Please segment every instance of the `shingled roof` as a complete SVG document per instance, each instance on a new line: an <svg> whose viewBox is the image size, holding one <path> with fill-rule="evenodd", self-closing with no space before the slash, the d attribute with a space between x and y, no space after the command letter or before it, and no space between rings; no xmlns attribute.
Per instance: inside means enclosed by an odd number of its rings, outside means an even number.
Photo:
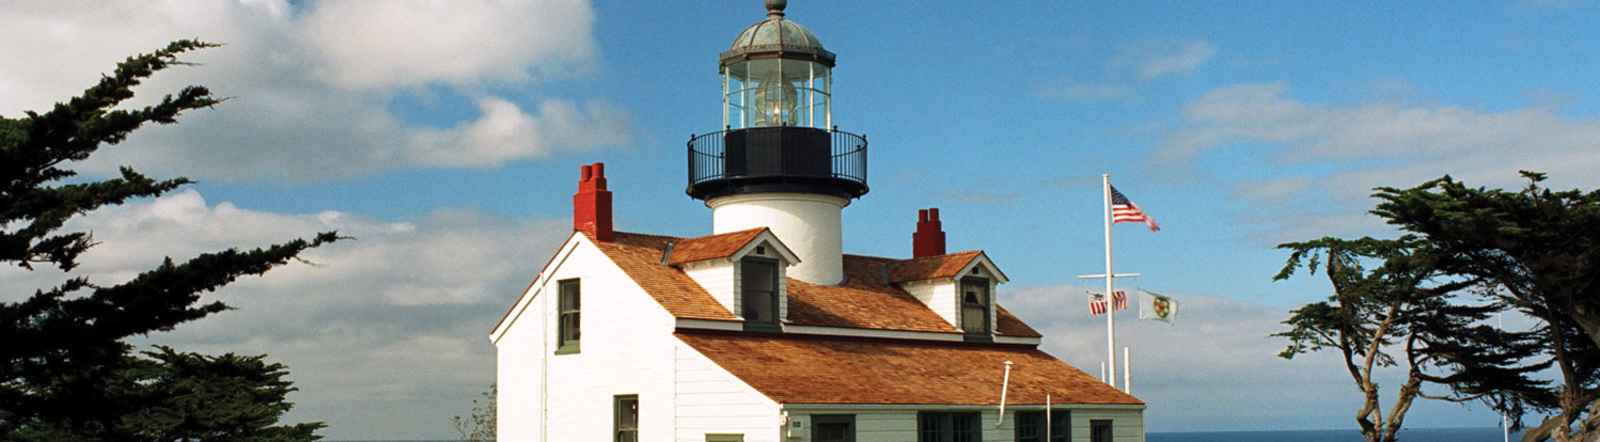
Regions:
<svg viewBox="0 0 1600 442"><path fill-rule="evenodd" d="M669 312L679 318L735 321L739 319L725 308L691 278L677 268L662 264L662 255L668 244L679 239L673 237L620 232L615 232L613 240L608 242L595 241L600 250Z"/></svg>
<svg viewBox="0 0 1600 442"><path fill-rule="evenodd" d="M1031 346L954 344L918 341L787 335L758 335L679 331L676 337L775 402L791 404L997 405L1005 360L1013 361L1007 403L1014 405L1042 405L1048 392L1057 404L1093 404L1144 405L1140 401Z"/></svg>
<svg viewBox="0 0 1600 442"><path fill-rule="evenodd" d="M732 256L745 246L770 229L764 227L756 228L726 233L679 240L673 244L667 263L675 265L712 259L726 258Z"/></svg>
<svg viewBox="0 0 1600 442"><path fill-rule="evenodd" d="M794 325L907 331L955 333L960 332L908 293L893 284L890 276L894 268L908 261L877 257L844 255L845 279L843 283L830 287L788 278L788 323ZM612 242L595 242L602 251L661 305L677 318L735 321L739 320L679 268L662 263L662 256L673 243L671 256L677 256L679 247L686 243L695 244L694 256L722 253L736 243L740 248L766 228L688 239L616 231ZM1003 308L998 308L995 334L1016 337L1038 337L1042 336Z"/></svg>
<svg viewBox="0 0 1600 442"><path fill-rule="evenodd" d="M892 268L889 277L892 282L902 282L949 278L957 276L961 270L981 255L982 251L965 251L948 254L922 257L898 261Z"/></svg>

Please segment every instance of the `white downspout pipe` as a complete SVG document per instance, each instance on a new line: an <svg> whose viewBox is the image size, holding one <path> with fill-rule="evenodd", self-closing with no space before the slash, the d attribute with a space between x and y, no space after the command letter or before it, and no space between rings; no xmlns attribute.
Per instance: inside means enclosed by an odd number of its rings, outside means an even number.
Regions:
<svg viewBox="0 0 1600 442"><path fill-rule="evenodd" d="M1009 379L1009 375L1014 364L1012 361L1006 360L1004 363L1004 367L1002 389L1000 397L999 412L999 416L995 428L1000 428L1003 424L1005 416L1005 408Z"/></svg>

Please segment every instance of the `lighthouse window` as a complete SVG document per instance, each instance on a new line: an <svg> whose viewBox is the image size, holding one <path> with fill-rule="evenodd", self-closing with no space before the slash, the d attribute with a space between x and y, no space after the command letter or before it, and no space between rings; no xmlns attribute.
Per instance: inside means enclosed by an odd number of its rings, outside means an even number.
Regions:
<svg viewBox="0 0 1600 442"><path fill-rule="evenodd" d="M778 263L774 259L748 257L740 261L740 311L747 325L764 326L770 327L776 325L778 320L779 295L778 290Z"/></svg>
<svg viewBox="0 0 1600 442"><path fill-rule="evenodd" d="M580 331L580 286L578 278L559 281L558 310L558 345L556 354L576 353L579 351Z"/></svg>
<svg viewBox="0 0 1600 442"><path fill-rule="evenodd" d="M961 279L961 323L962 329L967 335L986 336L990 334L990 317L991 299L988 279L976 277L967 277Z"/></svg>

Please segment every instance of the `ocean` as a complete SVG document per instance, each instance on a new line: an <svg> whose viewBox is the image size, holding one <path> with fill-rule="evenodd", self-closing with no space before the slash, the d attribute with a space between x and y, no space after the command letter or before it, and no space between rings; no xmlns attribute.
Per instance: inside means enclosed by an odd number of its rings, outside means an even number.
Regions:
<svg viewBox="0 0 1600 442"><path fill-rule="evenodd" d="M1364 441L1357 430L1306 430L1299 431L1200 432L1183 432L1151 433L1147 434L1147 442L1359 442ZM1503 438L1500 428L1485 428L1411 429L1402 429L1399 439L1402 442L1502 442ZM1518 440L1519 435L1513 432L1511 440Z"/></svg>

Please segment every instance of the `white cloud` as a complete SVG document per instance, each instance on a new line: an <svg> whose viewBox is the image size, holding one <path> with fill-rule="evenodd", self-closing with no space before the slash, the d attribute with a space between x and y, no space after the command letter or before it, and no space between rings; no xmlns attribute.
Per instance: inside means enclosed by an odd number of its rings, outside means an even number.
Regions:
<svg viewBox="0 0 1600 442"><path fill-rule="evenodd" d="M1277 357L1288 341L1268 336L1281 330L1290 307L1174 292L1182 307L1174 324L1136 320L1137 305L1117 315L1118 346L1132 347L1133 394L1147 402L1146 421L1150 431L1259 430L1353 428L1352 414L1359 408L1359 393L1333 353L1304 355L1288 361ZM1045 335L1043 349L1095 376L1106 354L1105 319L1088 317L1083 286L1055 286L1017 289L1000 294L1002 304ZM1460 426L1461 409L1454 405L1419 400L1406 421L1408 427ZM1398 370L1381 370L1382 386L1398 385ZM1392 398L1393 390L1384 389L1384 398Z"/></svg>
<svg viewBox="0 0 1600 442"><path fill-rule="evenodd" d="M528 115L514 103L492 97L479 100L480 118L469 124L448 129L419 130L412 134L409 156L416 163L449 166L489 166L520 158L536 158L547 154L558 146L583 147L620 144L627 141L626 133L617 129L628 125L626 113L607 103L591 101L580 106L569 101L553 100L543 102L538 116Z"/></svg>
<svg viewBox="0 0 1600 442"><path fill-rule="evenodd" d="M224 301L237 308L153 336L142 342L168 344L183 350L213 353L269 354L272 361L286 363L299 390L289 398L297 404L288 421L325 420L332 426L324 434L334 440L406 437L449 437L448 416L466 413L474 396L493 381L493 349L485 334L549 252L571 229L561 221L518 221L447 210L416 221L387 222L339 212L285 214L250 210L226 202L210 204L199 193L189 189L155 199L103 209L72 221L68 228L90 230L101 244L84 255L81 271L97 284L115 284L156 265L165 255L181 261L197 254L233 247L259 247L332 229L355 238L305 252L309 264L294 262L259 277L245 278L203 299ZM15 301L39 288L60 283L60 272L0 268L0 301Z"/></svg>
<svg viewBox="0 0 1600 442"><path fill-rule="evenodd" d="M1163 76L1188 72L1193 70L1211 59L1217 52L1216 47L1207 41L1199 40L1179 41L1147 42L1123 46L1109 63L1113 68L1130 69L1143 79L1150 79Z"/></svg>
<svg viewBox="0 0 1600 442"><path fill-rule="evenodd" d="M627 143L628 114L605 101L550 99L524 101L484 93L483 85L524 85L592 70L596 53L592 32L594 14L586 2L320 2L304 8L281 1L262 0L245 2L72 2L19 4L0 17L0 34L17 53L0 62L0 112L13 116L26 109L44 110L54 101L78 94L127 55L151 51L174 39L195 37L227 44L182 57L201 66L177 67L159 74L138 89L137 103L149 103L188 84L200 84L232 99L212 109L190 112L177 125L149 127L136 131L124 145L111 147L81 166L85 171L103 173L128 164L161 175L186 175L209 180L304 180L357 175L395 167L489 167L560 152ZM393 97L436 85L446 92L473 97L480 103L480 116L442 128L414 126L389 110Z"/></svg>
<svg viewBox="0 0 1600 442"><path fill-rule="evenodd" d="M364 2L336 1L314 3L308 10L299 39L316 54L321 75L334 84L352 88L376 88L423 85L432 82L471 84L483 81L524 81L539 73L529 68L584 69L596 52L590 33L595 18L588 2L579 0L552 0L537 2L460 2L456 1Z"/></svg>
<svg viewBox="0 0 1600 442"><path fill-rule="evenodd" d="M1336 166L1336 170L1316 179L1317 187L1344 201L1366 203L1365 198L1375 186L1407 186L1448 174L1477 185L1516 186L1522 182L1515 172L1520 169L1551 172L1554 185L1600 186L1600 177L1590 173L1600 167L1600 126L1600 120L1566 118L1543 106L1492 112L1452 106L1429 106L1380 103L1339 106L1322 105L1293 99L1287 95L1287 87L1282 83L1238 85L1217 89L1188 104L1183 111L1184 126L1170 134L1159 156L1165 160L1185 160L1203 152L1245 144L1266 144L1276 150L1279 163ZM1290 177L1272 186L1290 186L1306 177Z"/></svg>

